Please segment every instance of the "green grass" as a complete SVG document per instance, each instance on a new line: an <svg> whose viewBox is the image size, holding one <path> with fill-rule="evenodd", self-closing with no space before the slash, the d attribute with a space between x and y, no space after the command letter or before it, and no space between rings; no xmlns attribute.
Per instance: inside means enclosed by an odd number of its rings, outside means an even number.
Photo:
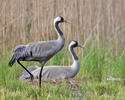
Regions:
<svg viewBox="0 0 125 100"><path fill-rule="evenodd" d="M104 48L98 49L95 47L87 47L87 49L86 50L81 52L81 56L79 57L80 61L80 70L76 77L74 78L84 78L86 82L82 82L78 83L77 82L78 86L77 88L71 87L64 81L60 85L58 84L45 83L43 84L41 89L40 90L38 86L32 86L30 83L28 84L24 81L17 80L19 76L23 70L16 62L11 69L8 65L8 63L10 59L10 52L6 52L5 54L1 54L0 57L0 100L4 100L6 99L13 100L11 99L18 100L16 99L22 100L26 99L27 100L33 100L31 99L40 100L77 100L75 99L82 100L124 100L125 96L125 57L123 53L121 52L120 51L116 57L114 53L109 52L109 50ZM70 52L67 52L61 51L49 61L46 65L63 65L61 64L67 65L68 63L68 57L71 57L69 53ZM111 76L117 78L121 78L121 81L110 81L106 79L109 77ZM29 62L23 62L24 65L27 66L34 64L40 65L39 63ZM62 62L62 58L65 58L64 62ZM66 54L66 55L63 54L67 53Z"/></svg>

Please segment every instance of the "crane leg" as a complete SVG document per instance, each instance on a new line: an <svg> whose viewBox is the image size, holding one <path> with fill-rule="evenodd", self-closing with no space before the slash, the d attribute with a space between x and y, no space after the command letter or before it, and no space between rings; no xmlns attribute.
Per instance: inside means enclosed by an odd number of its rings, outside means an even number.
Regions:
<svg viewBox="0 0 125 100"><path fill-rule="evenodd" d="M30 75L31 76L31 80L33 80L33 75L21 64L19 60L17 60L18 64L22 66L20 67L23 67Z"/></svg>
<svg viewBox="0 0 125 100"><path fill-rule="evenodd" d="M39 86L41 89L41 82L42 72L44 64L43 64L40 71L39 78Z"/></svg>

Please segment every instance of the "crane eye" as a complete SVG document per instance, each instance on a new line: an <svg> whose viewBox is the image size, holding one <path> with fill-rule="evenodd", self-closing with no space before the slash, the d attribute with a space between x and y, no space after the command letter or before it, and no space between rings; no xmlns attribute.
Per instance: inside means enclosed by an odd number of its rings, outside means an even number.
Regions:
<svg viewBox="0 0 125 100"><path fill-rule="evenodd" d="M76 41L74 42L76 42L75 46L78 46L78 42Z"/></svg>
<svg viewBox="0 0 125 100"><path fill-rule="evenodd" d="M76 47L78 46L78 42L74 40L71 40L74 42L73 46Z"/></svg>
<svg viewBox="0 0 125 100"><path fill-rule="evenodd" d="M61 20L63 23L64 20L61 16Z"/></svg>
<svg viewBox="0 0 125 100"><path fill-rule="evenodd" d="M64 19L61 15L60 17L62 22L64 21Z"/></svg>

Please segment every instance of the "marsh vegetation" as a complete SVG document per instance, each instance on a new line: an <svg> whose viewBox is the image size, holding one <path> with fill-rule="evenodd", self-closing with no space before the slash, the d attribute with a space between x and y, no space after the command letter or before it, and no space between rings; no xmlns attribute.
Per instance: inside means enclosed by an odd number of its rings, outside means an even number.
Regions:
<svg viewBox="0 0 125 100"><path fill-rule="evenodd" d="M86 100L124 100L125 96L125 49L124 51L125 45L125 0L110 0L106 2L105 0L71 0L73 1L65 0L47 0L49 1L41 0L29 0L31 1L23 0L0 0L0 100L9 99L30 99L45 99L57 100L61 98L63 100L73 100L77 99ZM17 80L23 70L16 62L13 67L9 69L8 63L10 59L12 50L16 45L23 44L30 42L44 40L57 39L53 25L53 19L60 15L61 15L72 23L71 25L64 24L60 26L63 31L66 38L66 44L62 51L53 57L46 65L68 65L72 64L71 56L67 51L67 45L68 41L73 39L78 41L81 44L86 46L86 49L83 50L79 49L75 49L80 61L80 70L76 77L72 80L61 80L61 83L55 82L55 83L47 81L48 82L43 82L42 88L40 90L38 86L32 84L31 82ZM23 62L24 66L36 65L40 65L39 63L29 62ZM106 80L112 77L119 80ZM73 81L75 85L71 85L69 81Z"/></svg>

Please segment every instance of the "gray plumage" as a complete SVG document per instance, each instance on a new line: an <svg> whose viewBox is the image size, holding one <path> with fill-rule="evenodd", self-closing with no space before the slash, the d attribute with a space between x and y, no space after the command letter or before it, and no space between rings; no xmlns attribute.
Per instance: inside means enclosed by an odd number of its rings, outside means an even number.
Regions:
<svg viewBox="0 0 125 100"><path fill-rule="evenodd" d="M31 78L29 72L28 74L26 70L25 69L22 73L22 76L21 74L20 79L27 79ZM37 66L30 66L32 67L28 67L27 69L30 73L31 72L37 69L37 68L41 68ZM34 75L33 74L33 76L34 76Z"/></svg>
<svg viewBox="0 0 125 100"><path fill-rule="evenodd" d="M20 58L26 47L25 45L21 45L17 46L14 48L12 57L9 63L10 67L11 66L15 63L16 60Z"/></svg>
<svg viewBox="0 0 125 100"><path fill-rule="evenodd" d="M78 58L75 53L73 49L74 48L79 46L77 42L75 41L71 41L69 44L69 51L71 52L73 60L73 64L70 66L47 66L43 68L42 77L43 78L47 78L55 80L58 79L62 79L62 78L66 79L68 78L72 78L78 73L80 65L79 62ZM40 68L41 67L39 67L35 65L36 66L32 66L28 67L31 69L36 68L30 72L34 75L35 78L39 78ZM20 77L20 79L26 79L31 77L28 75L24 75L24 73L27 74L25 73L29 74L28 73L24 71Z"/></svg>
<svg viewBox="0 0 125 100"><path fill-rule="evenodd" d="M54 80L61 79L65 78L64 79L72 78L78 73L79 69L74 72L70 66L46 66L43 68L42 75L43 80L44 79L48 78ZM31 69L34 68L36 68L31 71L31 72L35 78L39 78L39 75L41 67L39 67L36 65L33 66L27 67ZM27 79L31 78L29 74L25 71L23 72L22 73L19 79ZM77 67L79 67L78 65Z"/></svg>
<svg viewBox="0 0 125 100"><path fill-rule="evenodd" d="M58 39L57 40L43 41L36 42L30 43L26 45L20 45L16 47L13 51L13 54L11 59L9 63L10 66L12 66L16 60L29 74L30 74L31 78L33 78L33 75L19 62L22 61L37 61L41 63L42 65L39 77L40 77L41 77L42 73L41 75L43 67L46 62L47 61L63 48L63 47L65 43L65 39L62 32L59 27L58 24L62 22L66 22L60 15L58 18L57 16L54 20L54 26L56 31L58 35ZM38 84L41 84L41 78L40 79L40 83Z"/></svg>
<svg viewBox="0 0 125 100"><path fill-rule="evenodd" d="M36 61L41 62L39 63L45 62L49 59L60 50L61 50L64 45L64 43L59 41L58 43L58 40L52 40L50 41L44 41L43 43L43 41L31 43L26 45L21 45L16 47L13 52L13 56L12 59L13 57L17 60L20 59L22 61Z"/></svg>

